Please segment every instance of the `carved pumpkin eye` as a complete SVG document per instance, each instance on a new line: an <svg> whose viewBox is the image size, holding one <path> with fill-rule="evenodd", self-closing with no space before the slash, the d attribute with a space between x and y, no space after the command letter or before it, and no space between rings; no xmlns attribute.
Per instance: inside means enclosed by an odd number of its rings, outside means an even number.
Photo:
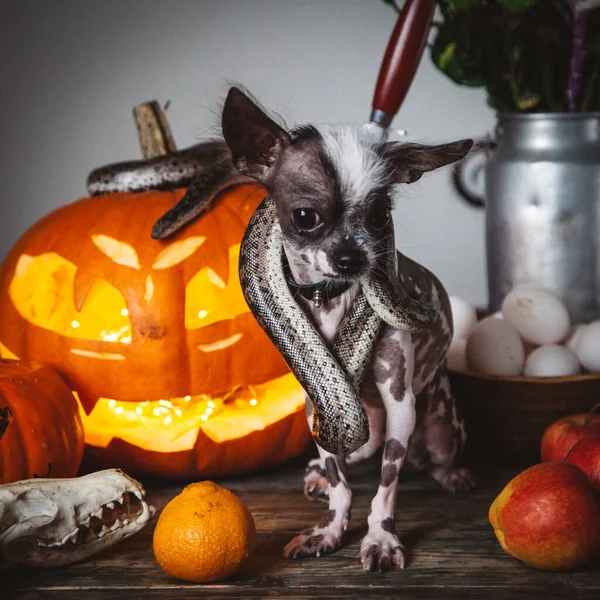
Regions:
<svg viewBox="0 0 600 600"><path fill-rule="evenodd" d="M240 244L229 247L229 260L228 279L226 283L211 267L204 267L188 282L185 292L185 329L196 329L224 319L228 319L249 312L239 284L238 267ZM227 338L230 343L240 340L241 336L233 338ZM204 351L211 351L206 347Z"/></svg>
<svg viewBox="0 0 600 600"><path fill-rule="evenodd" d="M24 319L37 326L71 338L131 344L131 327L129 315L123 295L109 283L102 279L95 279L86 294L79 312L74 304L74 285L77 269L74 264L55 253L51 252L34 257L23 253L19 259L9 289L9 295L15 307ZM73 348L71 352L76 353L81 350Z"/></svg>

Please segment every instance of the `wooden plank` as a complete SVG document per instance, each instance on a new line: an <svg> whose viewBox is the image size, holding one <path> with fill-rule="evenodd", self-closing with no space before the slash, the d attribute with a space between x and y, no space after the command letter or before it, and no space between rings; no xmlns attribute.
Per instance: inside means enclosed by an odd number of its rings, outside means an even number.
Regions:
<svg viewBox="0 0 600 600"><path fill-rule="evenodd" d="M482 486L471 494L454 496L439 489L435 483L421 476L406 477L399 485L398 532L409 551L407 569L378 574L363 572L357 557L361 538L365 534L370 502L377 486L379 463L371 462L351 468L350 476L354 492L352 519L343 547L336 553L319 559L289 560L282 556L282 548L297 532L318 522L326 508L325 504L308 502L302 495L302 460L282 469L258 475L224 479L218 482L237 493L246 501L256 520L258 532L258 548L241 572L225 583L198 585L178 582L164 573L155 562L151 550L153 525L92 561L54 570L1 574L0 595L2 599L69 598L112 599L136 596L147 599L206 597L223 598L335 598L379 598L384 597L425 599L512 598L600 598L600 570L595 568L569 573L551 573L536 571L507 556L497 542L487 519L489 504L516 470L479 474ZM184 485L147 482L150 501L160 510Z"/></svg>

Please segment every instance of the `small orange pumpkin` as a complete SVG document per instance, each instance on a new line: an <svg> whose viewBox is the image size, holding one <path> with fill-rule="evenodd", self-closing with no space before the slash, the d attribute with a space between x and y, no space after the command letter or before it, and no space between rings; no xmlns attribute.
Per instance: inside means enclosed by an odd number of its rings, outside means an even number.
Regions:
<svg viewBox="0 0 600 600"><path fill-rule="evenodd" d="M74 477L77 473L82 457L84 445L83 427L77 403L68 387L56 372L48 366L11 360L0 360L0 484L8 483L37 476L48 477Z"/></svg>
<svg viewBox="0 0 600 600"><path fill-rule="evenodd" d="M248 220L266 193L258 185L243 185L222 193L212 209L165 243L149 237L153 223L182 197L185 190L106 195L83 199L52 212L23 235L0 267L0 352L5 356L38 361L54 367L82 402L87 446L108 465L165 476L209 476L245 471L282 462L305 449L310 438L304 415L303 392L273 345L257 324L244 301L239 282L237 265L240 242Z"/></svg>

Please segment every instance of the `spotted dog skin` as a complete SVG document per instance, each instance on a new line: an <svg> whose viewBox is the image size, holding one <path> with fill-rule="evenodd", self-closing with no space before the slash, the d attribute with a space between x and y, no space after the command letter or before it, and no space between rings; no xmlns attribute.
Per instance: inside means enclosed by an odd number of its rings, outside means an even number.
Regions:
<svg viewBox="0 0 600 600"><path fill-rule="evenodd" d="M330 281L346 282L346 291L321 303L299 295L295 298L328 347L332 348L344 317L354 303L364 278L380 277L383 264L390 265L389 250L394 233L392 217L393 199L392 186L415 182L425 173L464 158L473 144L471 139L432 146L372 140L360 128L303 126L288 132L239 89L231 88L223 109L223 133L235 166L241 174L257 179L273 197L287 261L296 284L312 286ZM361 543L360 557L364 570L379 571L405 564L405 550L396 533L395 514L398 475L405 463L428 472L449 492L466 491L475 484L470 472L458 464L465 441L465 429L451 394L444 359L452 337L452 319L448 295L435 275L400 253L395 274L385 270L395 289L402 288L405 295L396 301L429 297L440 304L439 317L435 323L414 334L383 324L370 355L359 393L369 420L370 440L348 456L332 455L317 444L319 458L309 461L304 478L304 492L310 500L327 499L328 510L317 525L300 533L288 543L283 552L289 558L320 556L339 549L350 518L352 495L345 465L368 458L382 447L382 463L378 490L372 502L367 533ZM307 418L312 431L312 408L310 398L306 397Z"/></svg>
<svg viewBox="0 0 600 600"><path fill-rule="evenodd" d="M384 571L394 565L402 568L405 564L405 550L396 533L395 513L398 476L405 463L412 470L427 471L445 489L454 493L469 491L475 484L472 474L459 463L466 439L465 427L451 392L445 364L445 355L452 337L452 318L448 295L439 280L425 268L399 253L399 274L408 293L428 291L440 301L440 317L434 326L414 334L397 331L386 325L380 335L362 389L362 400L369 417L370 437L366 444L346 458L331 456L319 448L319 458L310 460L305 472L304 491L308 499L328 501L330 518L312 530L303 532L285 547L285 555L294 558L322 555L335 550L341 543L351 504L351 493L343 465L355 463L370 457L382 448L382 460L379 489L372 502L367 534L361 542L360 558L365 570ZM300 300L326 340L331 341L344 310L354 292L350 290L329 305L318 308L304 299ZM305 267L297 262L299 268L296 274L300 281L305 275ZM306 409L310 425L310 410Z"/></svg>

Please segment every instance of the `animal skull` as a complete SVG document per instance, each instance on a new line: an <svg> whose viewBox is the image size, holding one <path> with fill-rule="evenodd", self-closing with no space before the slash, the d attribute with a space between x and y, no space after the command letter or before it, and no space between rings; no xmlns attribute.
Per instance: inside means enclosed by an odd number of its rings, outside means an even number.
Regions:
<svg viewBox="0 0 600 600"><path fill-rule="evenodd" d="M29 479L10 484L0 485L0 566L7 567L25 566L52 567L64 565L85 559L96 553L141 530L150 521L155 509L144 501L145 491L141 484L118 469L108 469L76 478L64 479Z"/></svg>

